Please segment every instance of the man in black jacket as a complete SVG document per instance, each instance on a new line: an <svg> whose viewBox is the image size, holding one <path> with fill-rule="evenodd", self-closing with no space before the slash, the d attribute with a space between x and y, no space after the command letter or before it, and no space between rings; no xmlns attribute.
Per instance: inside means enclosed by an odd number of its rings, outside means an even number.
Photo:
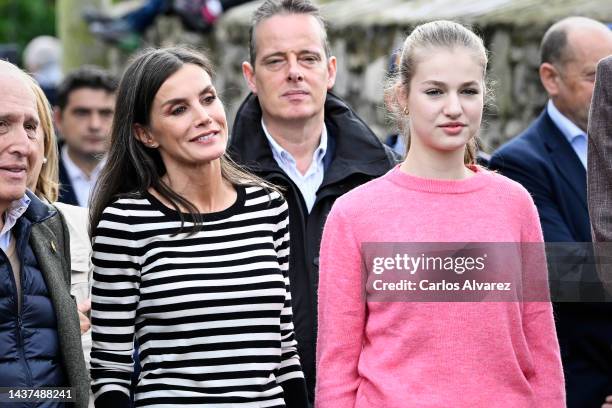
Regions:
<svg viewBox="0 0 612 408"><path fill-rule="evenodd" d="M229 150L235 160L265 179L284 188L289 207L290 231L291 238L290 277L294 322L299 351L311 402L314 401L318 269L320 240L325 220L335 200L341 195L362 184L387 172L396 161L396 156L384 146L368 127L341 99L329 92L334 84L336 72L336 59L330 52L324 23L317 7L307 0L268 0L259 7L253 17L250 35L250 62L243 62L243 74L252 92L241 105L235 120Z"/></svg>

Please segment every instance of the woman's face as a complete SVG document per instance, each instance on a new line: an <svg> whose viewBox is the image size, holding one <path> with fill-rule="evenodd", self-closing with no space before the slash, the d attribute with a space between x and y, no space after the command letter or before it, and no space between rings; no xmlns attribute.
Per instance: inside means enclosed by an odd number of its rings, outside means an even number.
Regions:
<svg viewBox="0 0 612 408"><path fill-rule="evenodd" d="M158 149L169 176L181 174L184 170L197 168L220 158L225 152L228 135L227 122L224 109L211 82L211 78L205 70L195 64L185 64L162 84L155 97L151 111L150 126L137 130L138 137L146 146Z"/></svg>
<svg viewBox="0 0 612 408"><path fill-rule="evenodd" d="M418 61L414 75L410 83L410 91L404 102L409 112L410 125L411 149L416 149L414 153L421 151L449 152L464 151L467 142L478 134L481 124L484 102L484 74L482 64L472 51L462 47L440 48L417 50Z"/></svg>
<svg viewBox="0 0 612 408"><path fill-rule="evenodd" d="M36 148L32 151L30 165L28 169L27 176L27 188L33 192L35 192L38 179L40 175L44 159L45 139L44 130L42 125L38 125L36 132ZM38 112L39 116L42 116L41 112Z"/></svg>

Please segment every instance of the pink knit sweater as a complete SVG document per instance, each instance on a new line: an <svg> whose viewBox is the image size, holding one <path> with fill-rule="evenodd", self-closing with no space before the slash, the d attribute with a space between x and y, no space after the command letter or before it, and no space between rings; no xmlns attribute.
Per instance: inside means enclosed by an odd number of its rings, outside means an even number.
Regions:
<svg viewBox="0 0 612 408"><path fill-rule="evenodd" d="M429 180L408 175L397 167L382 177L357 188L339 199L329 214L322 239L320 265L316 408L483 407L540 408L565 406L564 381L551 306L549 302L475 302L469 303L363 302L361 273L360 244L366 242L542 242L542 235L536 209L530 196L520 185L500 175L475 166L476 175L464 180Z"/></svg>

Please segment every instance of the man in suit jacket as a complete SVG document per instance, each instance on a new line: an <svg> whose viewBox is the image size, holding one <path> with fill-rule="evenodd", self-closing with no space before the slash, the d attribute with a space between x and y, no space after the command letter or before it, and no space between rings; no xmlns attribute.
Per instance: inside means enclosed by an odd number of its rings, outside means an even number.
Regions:
<svg viewBox="0 0 612 408"><path fill-rule="evenodd" d="M79 323L76 305L70 294L70 261L69 238L66 225L57 211L26 190L27 174L30 166L39 160L40 153L37 129L39 122L35 97L23 72L8 62L0 61L0 88L4 92L0 102L0 345L0 384L5 387L35 389L43 387L73 387L71 400L79 408L87 408L89 383L82 352ZM64 407L61 401L46 401L49 407ZM17 407L32 405L16 401L10 405Z"/></svg>
<svg viewBox="0 0 612 408"><path fill-rule="evenodd" d="M308 0L293 0L273 1L269 0L262 3L254 13L250 31L250 59L242 63L243 75L252 93L246 97L237 112L228 149L233 159L267 181L283 187L289 210L289 227L291 238L289 277L291 284L291 298L298 351L308 390L310 403L314 404L317 325L317 296L319 261L319 249L324 223L333 204L337 198L354 188L386 173L397 162L394 153L383 145L376 136L345 102L330 92L335 82L337 61L330 51L323 18L317 5Z"/></svg>
<svg viewBox="0 0 612 408"><path fill-rule="evenodd" d="M92 66L83 66L69 73L60 84L57 91L57 105L55 109L55 123L62 138L59 167L60 188L58 201L68 204L86 207L93 187L105 162L105 156L109 148L111 127L114 114L115 94L118 84L115 76L100 68Z"/></svg>
<svg viewBox="0 0 612 408"><path fill-rule="evenodd" d="M604 294L593 267L587 264L592 255L590 226L586 196L587 137L586 132L596 64L602 58L612 53L612 32L604 25L590 19L579 17L570 17L556 23L546 32L541 45L540 79L549 96L548 104L539 117L520 135L497 150L491 158L490 167L519 182L531 193L537 206L546 243L565 243L556 246L555 259L549 254L552 293L559 289L557 300L580 300L592 302L603 298ZM556 303L555 307L558 334L566 377L568 407L600 407L606 396L612 392L612 307L602 303Z"/></svg>
<svg viewBox="0 0 612 408"><path fill-rule="evenodd" d="M589 116L588 181L587 191L588 191L589 212L595 246L595 254L598 258L599 275L609 293L612 292L612 234L612 55L599 61L595 78L595 88L591 105L591 112ZM612 408L612 395L606 399L607 404L603 405L603 408Z"/></svg>
<svg viewBox="0 0 612 408"><path fill-rule="evenodd" d="M600 61L597 67L596 82L592 100L588 132L589 137L588 152L588 192L589 210L593 231L593 238L595 242L612 243L612 55Z"/></svg>
<svg viewBox="0 0 612 408"><path fill-rule="evenodd" d="M588 132L589 143L588 148L588 202L596 253L598 259L599 275L608 291L612 293L612 239L612 55L598 62L596 78L589 119ZM612 408L612 396L608 396L607 402L602 408Z"/></svg>

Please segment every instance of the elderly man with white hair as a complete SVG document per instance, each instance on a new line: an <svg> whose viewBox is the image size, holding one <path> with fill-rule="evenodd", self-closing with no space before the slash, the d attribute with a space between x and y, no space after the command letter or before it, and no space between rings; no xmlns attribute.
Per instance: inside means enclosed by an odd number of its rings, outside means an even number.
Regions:
<svg viewBox="0 0 612 408"><path fill-rule="evenodd" d="M78 408L87 408L89 383L81 348L79 321L76 305L70 294L70 253L67 227L60 214L52 207L42 202L26 188L28 170L40 154L37 148L39 120L35 96L28 84L26 74L8 62L0 61L0 87L2 94L0 101L0 345L0 385L11 388L9 392L0 395L0 402L12 402L11 407L32 406L31 401L44 402L45 407L64 408L64 401L70 401ZM54 387L52 392L40 393L41 388Z"/></svg>

